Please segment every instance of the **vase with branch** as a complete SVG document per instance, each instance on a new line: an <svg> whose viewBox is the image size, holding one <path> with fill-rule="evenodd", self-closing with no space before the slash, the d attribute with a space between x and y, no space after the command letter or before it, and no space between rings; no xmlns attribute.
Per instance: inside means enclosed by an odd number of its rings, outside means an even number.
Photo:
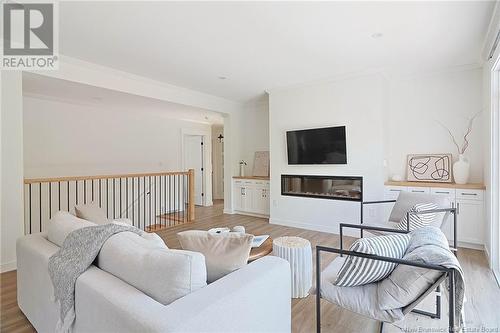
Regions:
<svg viewBox="0 0 500 333"><path fill-rule="evenodd" d="M243 177L245 176L245 166L248 164L243 160L242 159L239 163L240 169L240 176Z"/></svg>
<svg viewBox="0 0 500 333"><path fill-rule="evenodd" d="M453 142L457 150L458 155L458 159L453 165L453 176L456 184L465 184L468 182L470 170L470 164L468 160L464 155L469 147L469 136L472 131L474 120L480 115L481 111L469 118L467 128L463 137L463 141L461 146L449 128L443 124L441 124L447 131Z"/></svg>

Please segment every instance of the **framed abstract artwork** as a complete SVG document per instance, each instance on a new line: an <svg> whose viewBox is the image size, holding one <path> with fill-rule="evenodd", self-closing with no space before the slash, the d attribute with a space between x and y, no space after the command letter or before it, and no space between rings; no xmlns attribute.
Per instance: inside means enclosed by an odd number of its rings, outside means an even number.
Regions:
<svg viewBox="0 0 500 333"><path fill-rule="evenodd" d="M448 153L444 154L409 154L407 157L407 180L410 181L435 182L452 182L451 172L452 162L452 154Z"/></svg>

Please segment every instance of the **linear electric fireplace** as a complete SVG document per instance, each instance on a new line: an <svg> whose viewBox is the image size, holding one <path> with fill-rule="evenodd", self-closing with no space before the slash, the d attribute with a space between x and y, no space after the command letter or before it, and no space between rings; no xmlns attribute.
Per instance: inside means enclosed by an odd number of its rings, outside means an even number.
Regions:
<svg viewBox="0 0 500 333"><path fill-rule="evenodd" d="M363 181L362 177L340 176L294 175L281 175L281 195L294 196L309 197L326 199L355 201L362 202Z"/></svg>

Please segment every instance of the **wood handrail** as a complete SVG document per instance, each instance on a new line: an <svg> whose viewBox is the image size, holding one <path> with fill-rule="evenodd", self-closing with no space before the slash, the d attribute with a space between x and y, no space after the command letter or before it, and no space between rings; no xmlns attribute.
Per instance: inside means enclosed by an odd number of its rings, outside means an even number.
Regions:
<svg viewBox="0 0 500 333"><path fill-rule="evenodd" d="M156 176L181 175L190 175L190 171L182 171L178 172L165 172L147 173L125 174L102 175L86 176L74 176L62 177L46 178L42 178L24 179L24 184L43 183L63 182L68 181L80 181L87 180L106 179L129 178L143 177Z"/></svg>

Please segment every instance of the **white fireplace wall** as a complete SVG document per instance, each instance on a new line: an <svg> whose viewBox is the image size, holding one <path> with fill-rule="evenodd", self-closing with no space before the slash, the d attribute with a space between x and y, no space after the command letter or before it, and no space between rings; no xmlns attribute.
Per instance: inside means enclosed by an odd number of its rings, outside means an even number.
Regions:
<svg viewBox="0 0 500 333"><path fill-rule="evenodd" d="M360 216L360 204L356 202L287 196L281 196L281 174L356 176L364 176L364 200L376 200L383 197L384 170L383 131L383 110L386 105L386 79L381 75L376 74L367 76L322 84L271 92L269 97L270 109L270 147L271 169L271 223L337 233L339 223L358 223ZM347 153L348 164L344 165L287 165L286 142L285 134L287 130L333 126L346 125ZM380 213L375 207L365 211L366 219L376 221Z"/></svg>

